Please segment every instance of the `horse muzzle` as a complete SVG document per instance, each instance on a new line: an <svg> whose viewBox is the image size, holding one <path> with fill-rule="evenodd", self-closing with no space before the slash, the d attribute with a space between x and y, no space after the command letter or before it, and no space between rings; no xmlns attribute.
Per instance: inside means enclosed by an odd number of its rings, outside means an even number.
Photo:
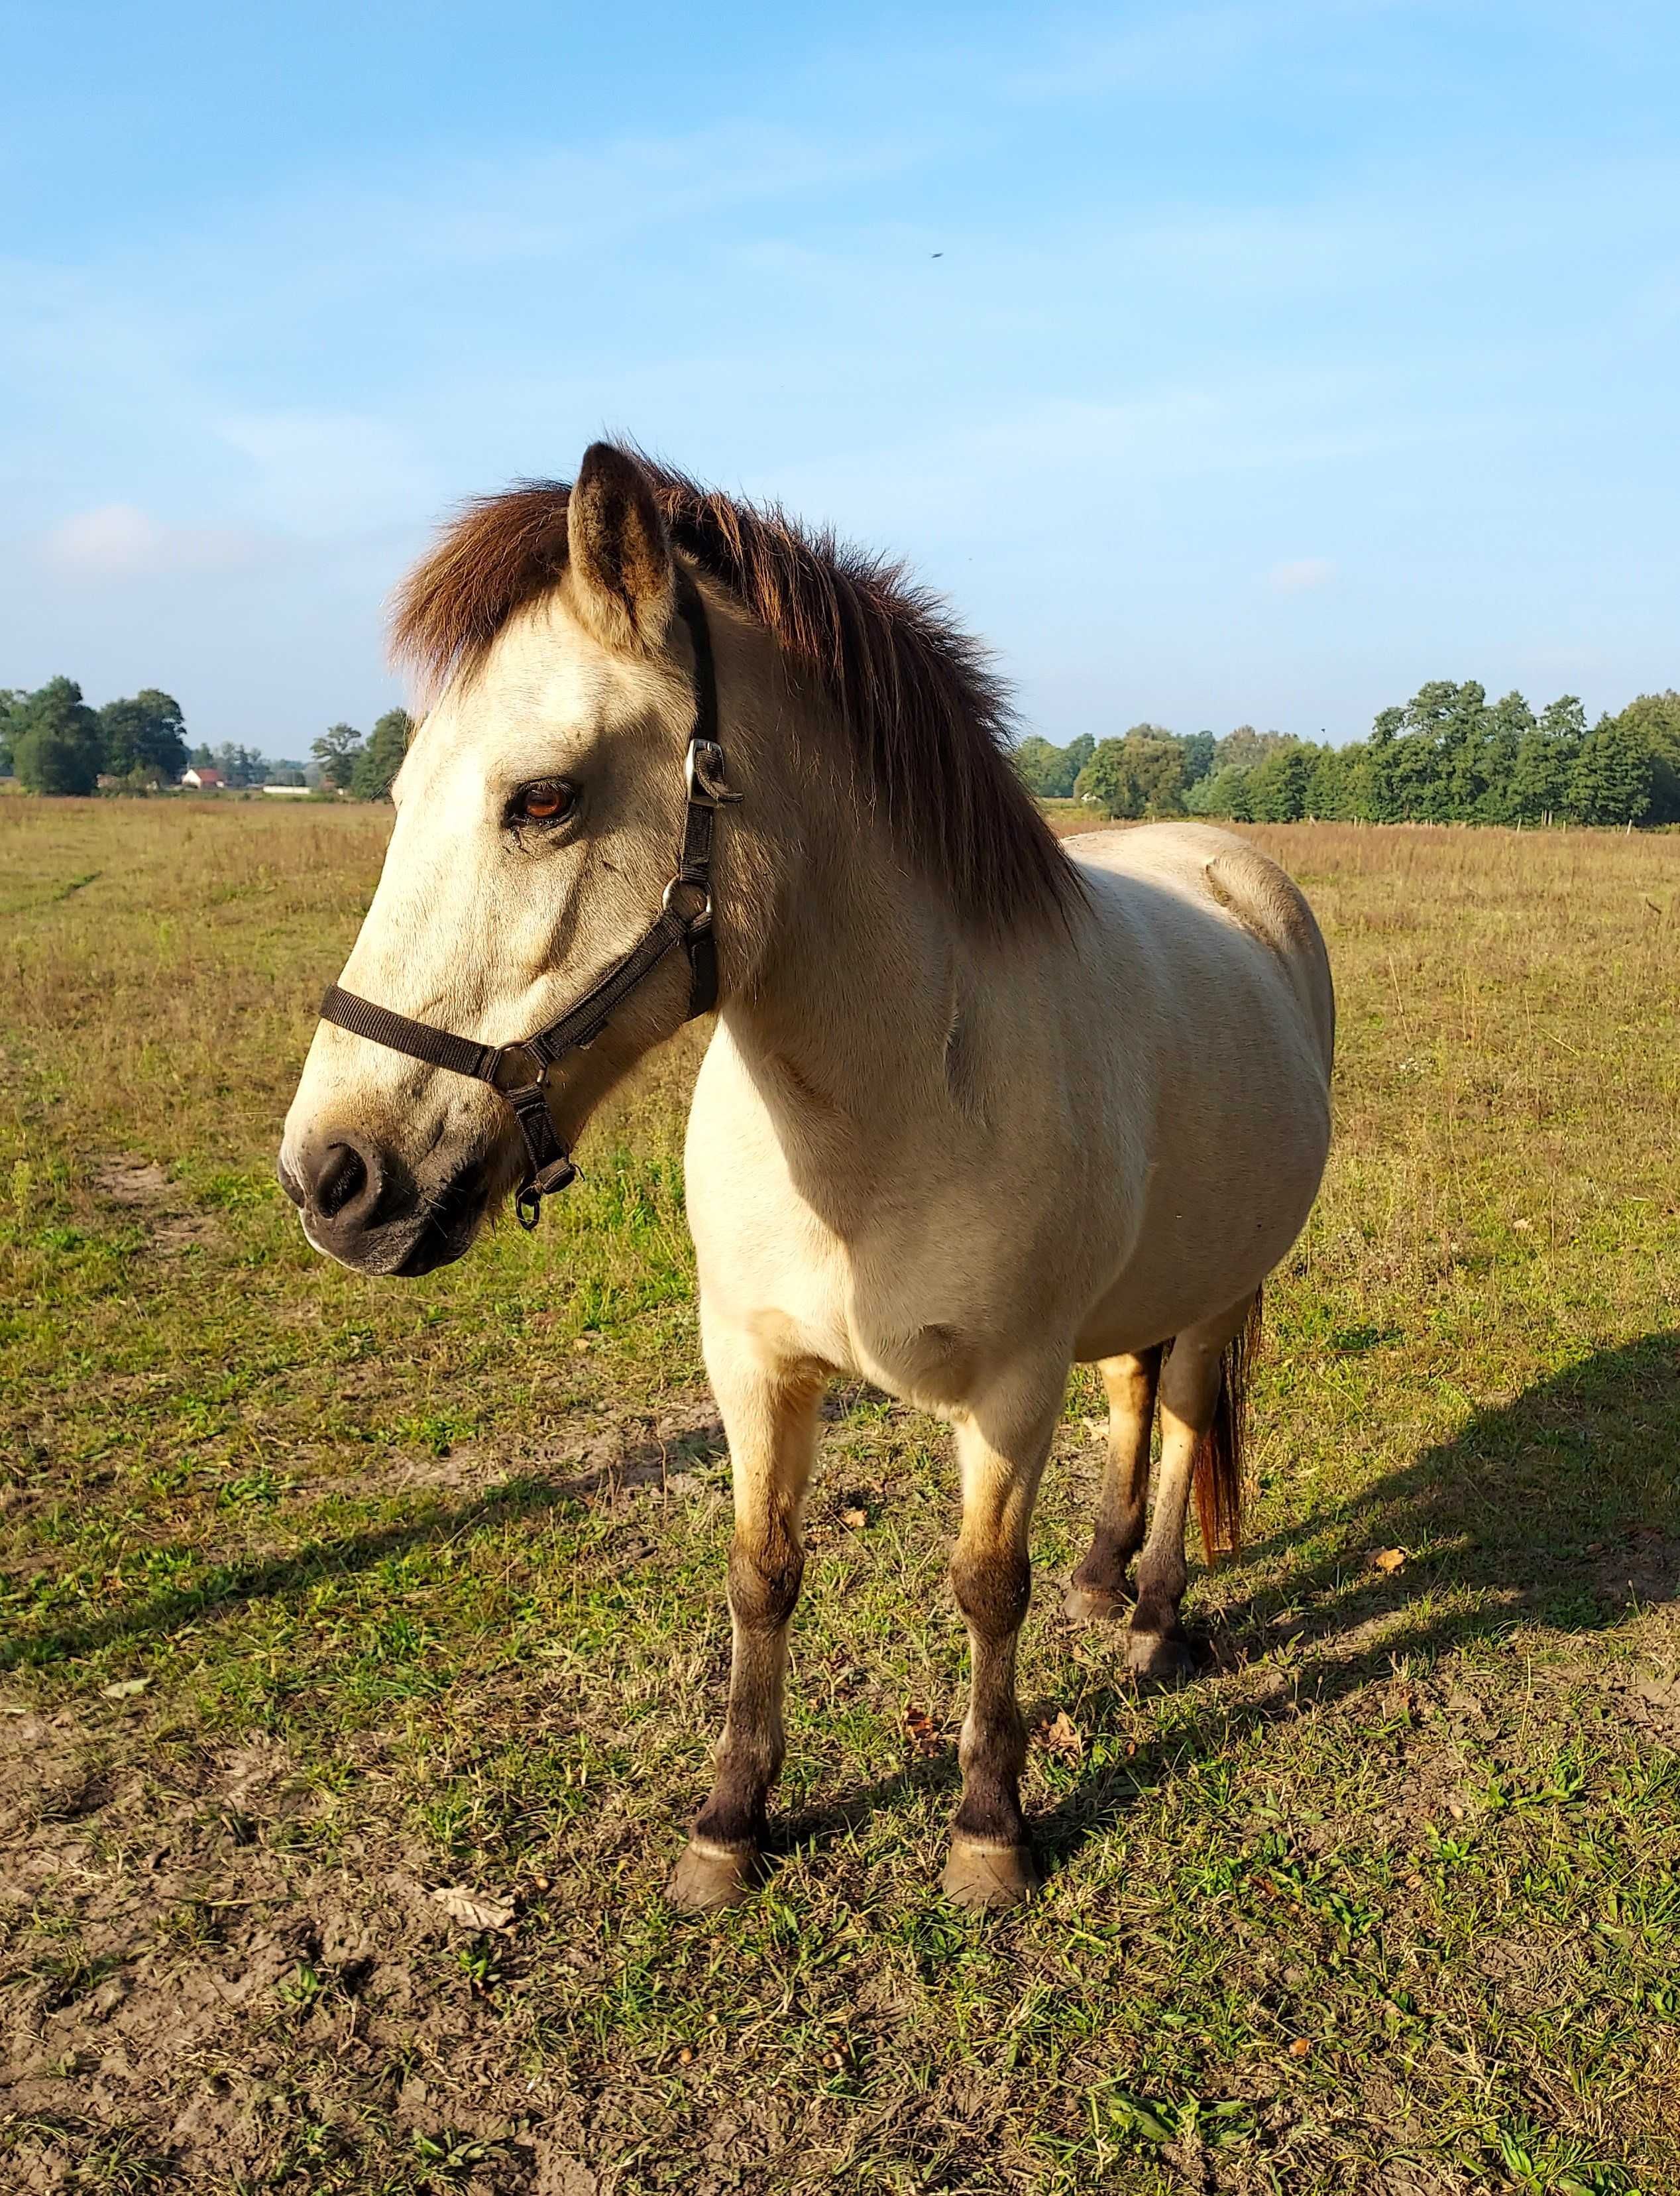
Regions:
<svg viewBox="0 0 1680 2196"><path fill-rule="evenodd" d="M495 1169L491 1159L476 1158L433 1188L423 1187L407 1167L364 1136L332 1132L311 1138L291 1158L283 1151L276 1171L281 1188L300 1213L303 1231L312 1247L357 1272L377 1277L416 1278L463 1257L478 1232L491 1200Z"/></svg>

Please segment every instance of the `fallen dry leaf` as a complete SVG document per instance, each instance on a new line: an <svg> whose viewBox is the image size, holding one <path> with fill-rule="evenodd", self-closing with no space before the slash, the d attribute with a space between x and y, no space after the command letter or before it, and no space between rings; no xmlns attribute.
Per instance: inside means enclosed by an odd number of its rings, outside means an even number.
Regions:
<svg viewBox="0 0 1680 2196"><path fill-rule="evenodd" d="M913 1751L926 1757L944 1752L944 1742L942 1734L932 1718L921 1711L907 1708L904 1716L904 1728L906 1737Z"/></svg>
<svg viewBox="0 0 1680 2196"><path fill-rule="evenodd" d="M852 1529L863 1529L868 1523L867 1512L860 1508L848 1508L842 1512L842 1523Z"/></svg>
<svg viewBox="0 0 1680 2196"><path fill-rule="evenodd" d="M443 1887L433 1890L429 1895L457 1922L473 1930L494 1930L505 1927L514 1919L515 1908L511 1902L471 1891L464 1887Z"/></svg>
<svg viewBox="0 0 1680 2196"><path fill-rule="evenodd" d="M102 1697L112 1700L121 1700L137 1695L147 1688L151 1681L148 1678L136 1678L114 1681L101 1687Z"/></svg>
<svg viewBox="0 0 1680 2196"><path fill-rule="evenodd" d="M1310 2039L1302 2037L1295 2039L1289 2047L1290 2055L1296 2059L1304 2059L1309 2056L1313 2047Z"/></svg>
<svg viewBox="0 0 1680 2196"><path fill-rule="evenodd" d="M1054 1718L1041 1725L1038 1733L1041 1744L1048 1750L1077 1759L1082 1751L1082 1740L1077 1727L1065 1711L1058 1711Z"/></svg>
<svg viewBox="0 0 1680 2196"><path fill-rule="evenodd" d="M1406 1552L1397 1546L1376 1551L1371 1558L1372 1567L1386 1574L1394 1574L1403 1567L1406 1560Z"/></svg>

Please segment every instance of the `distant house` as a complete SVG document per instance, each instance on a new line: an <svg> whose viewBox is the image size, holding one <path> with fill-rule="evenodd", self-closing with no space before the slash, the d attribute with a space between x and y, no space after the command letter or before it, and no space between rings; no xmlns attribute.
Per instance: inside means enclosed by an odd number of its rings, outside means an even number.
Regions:
<svg viewBox="0 0 1680 2196"><path fill-rule="evenodd" d="M208 766L192 766L183 773L180 782L182 787L195 789L207 789L222 788L226 783L222 771Z"/></svg>

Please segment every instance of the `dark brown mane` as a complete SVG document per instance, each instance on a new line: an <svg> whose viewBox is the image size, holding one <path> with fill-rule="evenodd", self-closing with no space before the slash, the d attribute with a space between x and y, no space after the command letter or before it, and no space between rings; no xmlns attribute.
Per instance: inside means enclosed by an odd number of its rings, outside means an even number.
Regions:
<svg viewBox="0 0 1680 2196"><path fill-rule="evenodd" d="M730 592L775 638L786 656L823 684L850 732L863 777L906 856L945 887L963 915L994 931L1065 913L1078 893L1077 874L1019 780L1007 754L1011 720L1007 696L979 644L955 624L937 597L910 581L900 566L804 530L778 508L754 509L638 454L678 552ZM566 567L568 484L540 481L471 504L405 581L394 604L394 650L435 684L481 660L511 616L557 585Z"/></svg>

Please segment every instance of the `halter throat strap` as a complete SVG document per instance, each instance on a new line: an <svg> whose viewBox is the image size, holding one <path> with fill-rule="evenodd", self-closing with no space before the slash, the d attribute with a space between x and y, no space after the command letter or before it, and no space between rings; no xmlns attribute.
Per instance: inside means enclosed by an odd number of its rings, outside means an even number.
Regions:
<svg viewBox="0 0 1680 2196"><path fill-rule="evenodd" d="M554 1129L548 1101L547 1072L565 1054L587 1047L604 1030L619 1005L679 945L687 951L690 970L689 1020L715 1006L718 989L711 873L717 812L742 798L729 789L720 742L715 663L705 604L691 575L678 566L678 610L688 630L694 656L695 721L684 763L688 794L678 866L664 891L660 911L634 945L554 1022L528 1037L503 1046L487 1046L395 1012L332 985L320 1007L320 1019L362 1038L492 1087L512 1109L525 1143L528 1168L514 1202L522 1227L535 1228L544 1197L569 1187L579 1171Z"/></svg>

